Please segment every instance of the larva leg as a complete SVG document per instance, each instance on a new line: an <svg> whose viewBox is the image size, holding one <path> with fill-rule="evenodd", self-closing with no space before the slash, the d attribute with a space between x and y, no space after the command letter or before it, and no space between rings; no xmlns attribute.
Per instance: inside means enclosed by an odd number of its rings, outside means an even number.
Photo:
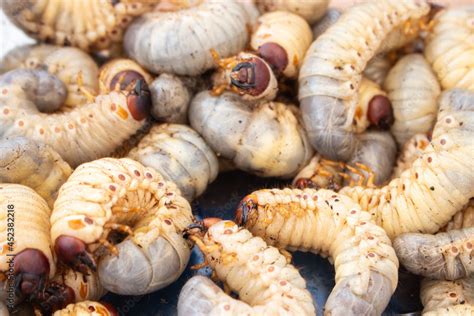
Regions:
<svg viewBox="0 0 474 316"><path fill-rule="evenodd" d="M52 316L71 316L90 315L113 316L118 316L118 312L113 306L109 304L92 301L84 301L77 303L68 305L63 309L56 311Z"/></svg>
<svg viewBox="0 0 474 316"><path fill-rule="evenodd" d="M469 315L469 312L474 312L474 280L472 277L454 281L449 281L428 279L424 279L421 284L420 295L424 307L423 311L423 315ZM455 312L459 310L459 314Z"/></svg>

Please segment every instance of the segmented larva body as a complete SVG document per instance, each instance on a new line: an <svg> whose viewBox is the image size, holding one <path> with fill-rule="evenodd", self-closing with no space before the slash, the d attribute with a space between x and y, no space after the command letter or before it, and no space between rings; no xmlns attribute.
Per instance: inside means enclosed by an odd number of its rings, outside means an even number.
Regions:
<svg viewBox="0 0 474 316"><path fill-rule="evenodd" d="M315 309L310 292L306 288L306 283L296 268L289 263L285 257L276 248L269 246L259 237L255 237L247 230L239 227L231 221L221 221L211 226L206 234L200 241L206 260L213 269L217 277L239 296L240 301L232 298L207 278L197 276L187 281L180 294L178 304L178 315L315 315Z"/></svg>
<svg viewBox="0 0 474 316"><path fill-rule="evenodd" d="M52 45L44 44L28 44L26 45L21 45L14 48L7 52L3 57L0 62L0 74L18 68L36 68L42 64L46 57L61 47Z"/></svg>
<svg viewBox="0 0 474 316"><path fill-rule="evenodd" d="M474 155L473 129L474 123L474 94L470 92L461 90L453 90L442 93L440 100L440 107L431 142L417 159L413 163L411 167L384 187L378 188L350 187L343 188L340 193L348 196L358 203L372 215L378 225L382 226L391 238L405 232L412 232L435 233L449 221L455 213L461 210L474 195Z"/></svg>
<svg viewBox="0 0 474 316"><path fill-rule="evenodd" d="M399 144L402 145L414 135L420 133L426 133L431 130L435 122L438 106L437 100L441 92L437 79L429 65L421 54L412 54L402 57L390 71L384 83L384 89L388 94L394 113L395 121L391 128L392 133Z"/></svg>
<svg viewBox="0 0 474 316"><path fill-rule="evenodd" d="M430 140L426 134L416 134L409 139L403 146L397 160L394 170L393 174L393 178L399 178L405 170L409 170L413 164L423 153L430 143Z"/></svg>
<svg viewBox="0 0 474 316"><path fill-rule="evenodd" d="M474 278L471 277L455 281L447 281L428 279L424 279L421 284L420 295L421 300L424 307L423 311L423 315L434 315L439 314L443 315L471 315L474 311ZM469 308L463 309L459 309L458 305L464 305ZM451 312L458 311L472 312L456 314ZM441 312L447 312L450 311L449 314L444 314Z"/></svg>
<svg viewBox="0 0 474 316"><path fill-rule="evenodd" d="M166 182L161 175L151 168L147 168L132 159L122 159L105 158L80 165L61 188L51 218L51 235L59 259L76 270L83 272L95 267L94 261L98 261L97 271L102 285L109 291L120 294L142 294L152 292L169 284L177 279L186 266L190 253L189 246L181 235L182 230L192 222L193 218L190 206L173 183ZM123 241L116 233L127 236ZM104 250L106 255L98 258Z"/></svg>
<svg viewBox="0 0 474 316"><path fill-rule="evenodd" d="M365 68L363 72L363 76L379 85L379 86L383 86L385 79L389 72L392 67L392 61L384 54L379 54L370 59Z"/></svg>
<svg viewBox="0 0 474 316"><path fill-rule="evenodd" d="M329 8L326 13L318 22L313 25L312 29L313 35L313 39L316 39L321 35L332 25L338 20L342 13L337 9L333 8Z"/></svg>
<svg viewBox="0 0 474 316"><path fill-rule="evenodd" d="M300 189L272 189L255 191L242 201L237 212L237 222L243 225L255 235L261 237L270 245L291 250L309 251L330 257L335 266L336 274L336 285L325 304L325 312L329 315L381 315L397 285L398 277L398 261L389 239L383 229L373 222L370 214L364 211L355 203L351 199L329 190Z"/></svg>
<svg viewBox="0 0 474 316"><path fill-rule="evenodd" d="M464 208L464 209L454 215L450 222L445 226L444 230L447 231L455 229L459 229L463 228L474 227L474 198L471 198L468 203Z"/></svg>
<svg viewBox="0 0 474 316"><path fill-rule="evenodd" d="M200 92L193 100L189 110L189 118L191 126L200 134L219 156L231 160L239 169L266 177L274 176L285 177L291 177L308 162L313 155L313 151L307 139L306 134L299 121L299 113L296 107L275 102L263 103L256 106L245 102L237 95L230 93L225 93L219 97L212 97L208 91Z"/></svg>
<svg viewBox="0 0 474 316"><path fill-rule="evenodd" d="M425 54L426 58L431 64L436 74L443 89L458 88L463 88L474 92L474 41L473 37L474 25L474 5L469 5L451 8L441 12L434 18L434 24L432 32L427 36L426 43Z"/></svg>
<svg viewBox="0 0 474 316"><path fill-rule="evenodd" d="M35 142L23 137L13 137L13 138L0 140L0 183L15 183L24 185L31 188L46 200L50 208L52 208L60 187L67 179L72 172L70 167L60 156L56 151L49 146L41 143Z"/></svg>
<svg viewBox="0 0 474 316"><path fill-rule="evenodd" d="M219 170L217 157L212 150L205 142L198 133L186 125L170 124L163 124L159 125L155 125L136 147L130 151L128 157L137 161L148 167L153 168L161 173L165 180L175 183L187 200L191 201L204 192L208 184L212 182L217 176Z"/></svg>
<svg viewBox="0 0 474 316"><path fill-rule="evenodd" d="M309 24L312 24L321 18L326 12L329 4L329 0L307 0L303 1L299 0L256 0L257 5L261 12L278 11L288 11L298 15L305 19Z"/></svg>
<svg viewBox="0 0 474 316"><path fill-rule="evenodd" d="M179 77L169 74L162 74L154 79L150 86L149 86L152 99L151 115L159 122L174 123L183 124L187 123L187 113L189 104L191 100L192 94L191 90L186 85Z"/></svg>
<svg viewBox="0 0 474 316"><path fill-rule="evenodd" d="M83 274L74 270L67 268L64 272L56 274L52 281L57 283L66 285L73 290L74 294L74 302L80 302L89 300L94 301L98 300L107 293L100 283L98 275L94 272L90 272L87 274Z"/></svg>
<svg viewBox="0 0 474 316"><path fill-rule="evenodd" d="M68 305L67 307L54 313L53 316L87 316L85 315L92 316L118 316L117 311L109 304L105 305L101 303L93 301L85 301L77 303Z"/></svg>
<svg viewBox="0 0 474 316"><path fill-rule="evenodd" d="M423 316L460 316L473 315L474 313L474 305L470 304L457 304L459 305L448 306L450 307L441 308L436 310L423 313Z"/></svg>
<svg viewBox="0 0 474 316"><path fill-rule="evenodd" d="M394 0L379 1L365 3L353 7L346 12L322 35L315 40L307 52L299 77L299 98L301 106L304 124L312 144L317 151L329 159L348 161L356 150L359 142L359 136L353 124L359 99L359 92L362 79L362 73L368 62L376 53L389 33L411 19L415 19L426 15L429 11L429 5L423 1L406 0L402 1ZM380 99L374 107L374 117L377 126L380 122L388 121L392 114L390 104Z"/></svg>
<svg viewBox="0 0 474 316"><path fill-rule="evenodd" d="M10 19L14 23L30 36L42 41L53 43L63 46L74 46L86 51L104 49L122 41L124 30L133 18L151 9L152 5L159 1L153 0L130 0L117 2L101 0L74 0L70 1L54 0L41 1L35 0L8 0L2 2L2 7L5 13Z"/></svg>
<svg viewBox="0 0 474 316"><path fill-rule="evenodd" d="M165 8L157 6L154 11L143 15L134 21L127 30L124 40L124 48L128 55L147 69L155 73L163 72L181 75L198 75L213 67L214 63L210 49L214 49L221 57L228 57L237 54L244 49L248 38L246 23L247 16L243 8L235 1L200 0L188 2L189 7L181 8Z"/></svg>
<svg viewBox="0 0 474 316"><path fill-rule="evenodd" d="M278 11L267 13L259 17L256 27L251 37L250 46L278 72L289 78L296 78L305 54L312 41L312 34L311 29L307 22L299 16L286 11Z"/></svg>

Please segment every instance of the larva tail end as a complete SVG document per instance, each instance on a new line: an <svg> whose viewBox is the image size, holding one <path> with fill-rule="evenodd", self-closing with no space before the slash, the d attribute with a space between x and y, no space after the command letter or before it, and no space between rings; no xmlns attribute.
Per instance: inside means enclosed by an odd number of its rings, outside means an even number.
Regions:
<svg viewBox="0 0 474 316"><path fill-rule="evenodd" d="M257 211L257 197L253 194L252 194L245 196L239 204L237 209L236 212L235 222L240 226L244 226L248 223L249 217L252 213Z"/></svg>
<svg viewBox="0 0 474 316"><path fill-rule="evenodd" d="M252 57L237 64L232 70L230 76L231 84L239 90L242 94L246 94L257 97L261 95L267 88L270 84L272 73L271 75L271 70L263 60L257 57Z"/></svg>
<svg viewBox="0 0 474 316"><path fill-rule="evenodd" d="M390 101L387 97L380 95L376 95L370 100L368 110L368 118L371 124L383 130L388 130L394 122L394 118L393 109Z"/></svg>
<svg viewBox="0 0 474 316"><path fill-rule="evenodd" d="M32 303L41 310L44 315L50 315L56 311L64 308L68 305L73 303L76 301L75 294L73 289L66 285L55 282L51 282L47 288L43 291L32 297L31 298Z"/></svg>
<svg viewBox="0 0 474 316"><path fill-rule="evenodd" d="M14 262L15 284L15 289L18 296L20 297L24 295L29 296L43 291L46 285L46 283L49 277L50 269L50 265L47 258L40 250L28 248L22 251L15 256Z"/></svg>
<svg viewBox="0 0 474 316"><path fill-rule="evenodd" d="M151 96L150 91L147 84L144 79L140 79L136 81L135 80L135 84L134 88L128 96L127 99L127 104L130 112L132 116L135 120L140 121L148 117L149 117L151 109Z"/></svg>
<svg viewBox="0 0 474 316"><path fill-rule="evenodd" d="M258 48L258 53L264 60L268 62L277 73L282 73L288 65L288 57L287 53L283 47L276 43L270 42L264 44Z"/></svg>
<svg viewBox="0 0 474 316"><path fill-rule="evenodd" d="M85 243L81 240L75 237L61 235L56 239L55 246L55 251L60 261L69 266L73 269L82 273L87 274L89 270L96 271L96 264L93 258L87 251Z"/></svg>

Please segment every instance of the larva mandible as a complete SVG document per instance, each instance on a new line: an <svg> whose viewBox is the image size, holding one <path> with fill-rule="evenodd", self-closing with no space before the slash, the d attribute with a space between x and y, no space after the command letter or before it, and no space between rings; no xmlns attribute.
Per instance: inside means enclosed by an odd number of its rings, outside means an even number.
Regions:
<svg viewBox="0 0 474 316"><path fill-rule="evenodd" d="M312 32L310 27L306 21L298 15L283 11L277 11L264 14L258 18L257 24L252 34L250 42L250 46L261 57L268 62L277 73L289 78L297 78L298 72L305 54L309 47L312 41Z"/></svg>
<svg viewBox="0 0 474 316"><path fill-rule="evenodd" d="M205 142L198 133L186 125L172 124L162 124L153 126L149 132L140 142L137 146L130 151L128 157L137 161L148 167L153 168L161 173L165 180L175 183L185 198L189 201L191 201L204 192L208 184L212 182L217 176L219 169L217 157L212 150Z"/></svg>
<svg viewBox="0 0 474 316"><path fill-rule="evenodd" d="M41 143L32 141L24 137L19 136L0 140L0 183L15 183L24 185L30 187L42 197L48 204L50 208L52 208L60 187L67 179L72 172L71 168L60 156L56 151L49 146Z"/></svg>
<svg viewBox="0 0 474 316"><path fill-rule="evenodd" d="M121 159L105 158L79 165L60 190L51 217L51 237L59 260L77 271L85 273L90 269L96 269L103 287L112 292L119 294L145 294L166 286L177 279L185 268L190 255L190 247L182 237L181 232L193 219L190 206L173 183L165 181L161 175L151 168L147 168L133 160L125 158Z"/></svg>
<svg viewBox="0 0 474 316"><path fill-rule="evenodd" d="M307 139L306 134L299 121L299 112L296 107L275 102L263 103L256 106L245 102L237 95L230 93L225 93L218 97L211 96L209 92L205 91L198 94L191 103L189 111L189 118L191 126L202 136L217 155L230 160L240 169L264 177L276 176L281 177L291 177L309 161L314 153Z"/></svg>
<svg viewBox="0 0 474 316"><path fill-rule="evenodd" d="M302 111L303 121L313 147L322 155L329 159L347 161L351 158L359 143L359 135L353 125L359 98L358 92L362 81L362 73L368 61L376 54L377 50L390 32L411 19L415 19L427 15L430 9L428 4L423 1L405 0L384 0L361 4L348 10L322 35L315 40L308 51L300 71L299 80L299 99ZM380 102L376 107L375 113L379 120L385 120L387 115L391 115L387 102Z"/></svg>
<svg viewBox="0 0 474 316"><path fill-rule="evenodd" d="M241 201L236 214L236 222L250 230L254 235L262 237L270 245L291 250L309 251L330 257L335 266L336 274L336 285L329 296L325 306L325 315L381 315L397 285L398 277L398 261L389 238L383 229L375 224L370 215L349 198L329 190L304 189L281 189L271 189L255 191Z"/></svg>
<svg viewBox="0 0 474 316"><path fill-rule="evenodd" d="M384 187L376 188L352 187L345 187L339 192L350 197L371 213L377 224L383 227L389 236L393 238L402 233L409 232L435 233L448 222L455 213L461 210L474 195L474 144L473 140L474 112L474 93L456 89L444 92L440 96L438 116L431 141L420 156L414 161L411 167Z"/></svg>
<svg viewBox="0 0 474 316"><path fill-rule="evenodd" d="M309 24L312 24L319 20L326 12L329 4L329 0L307 0L303 1L299 0L256 0L257 7L259 8L261 12L280 11L288 11L298 15L305 19Z"/></svg>
<svg viewBox="0 0 474 316"><path fill-rule="evenodd" d="M391 128L391 131L399 145L402 145L414 135L420 133L426 133L431 130L434 125L438 108L438 104L437 100L441 92L437 79L428 63L421 54L409 54L400 59L390 71L384 83L384 89L387 93L392 104L395 120Z"/></svg>
<svg viewBox="0 0 474 316"><path fill-rule="evenodd" d="M474 5L469 5L450 8L439 13L434 19L434 23L432 31L428 35L426 41L426 47L424 53L426 58L433 68L443 89L458 88L467 89L474 92L474 41L471 36L474 30Z"/></svg>
<svg viewBox="0 0 474 316"><path fill-rule="evenodd" d="M149 112L151 102L148 88L144 80L135 71L125 72L121 71L112 77L121 82L118 86L126 85L126 88L99 95L94 98L94 102L77 107L69 111L51 114L42 113L37 109L36 104L49 103L53 100L57 100L57 93L63 83L55 77L42 70L25 70L21 69L8 72L0 77L0 137L6 137L18 135L51 145L73 168L84 162L102 157L110 153L125 140L134 134L138 129L144 125Z"/></svg>
<svg viewBox="0 0 474 316"><path fill-rule="evenodd" d="M391 60L387 55L383 54L378 54L368 61L367 65L363 72L363 76L379 85L379 86L383 86L385 80L393 64Z"/></svg>
<svg viewBox="0 0 474 316"><path fill-rule="evenodd" d="M133 0L121 1L73 0L69 1L55 0L7 0L2 2L2 8L11 21L33 38L63 46L74 46L86 51L104 49L121 42L124 30L134 17L152 9L153 4L159 2L155 0Z"/></svg>
<svg viewBox="0 0 474 316"><path fill-rule="evenodd" d="M239 300L234 299L225 293L210 280L201 276L192 277L185 285L180 294L178 302L178 315L303 315L315 315L315 309L310 292L306 288L306 283L296 268L288 262L286 257L275 248L267 245L260 237L254 237L248 230L238 227L233 221L220 221L210 226L205 235L198 232L191 232L191 239L195 241L205 256L205 261L215 272L217 278L226 284L228 288L239 295Z"/></svg>
<svg viewBox="0 0 474 316"><path fill-rule="evenodd" d="M424 307L423 311L423 315L446 315L453 316L472 315L474 312L474 277L453 281L448 281L428 279L424 279L421 284L420 295L421 300Z"/></svg>
<svg viewBox="0 0 474 316"><path fill-rule="evenodd" d="M316 23L312 26L313 38L314 39L316 39L321 35L332 25L338 20L342 13L337 9L333 8L329 8L324 16Z"/></svg>
<svg viewBox="0 0 474 316"><path fill-rule="evenodd" d="M421 156L430 143L430 140L426 134L415 134L407 141L404 144L397 159L392 177L392 178L396 178L400 177L402 173L410 168L416 159Z"/></svg>
<svg viewBox="0 0 474 316"><path fill-rule="evenodd" d="M124 48L128 56L150 71L157 73L168 73L180 75L198 75L203 73L214 66L214 61L210 49L214 49L221 57L228 57L236 54L243 50L248 39L246 24L247 15L241 5L234 1L199 0L188 2L185 7L165 8L158 5L153 12L146 13L134 21L127 30L124 39Z"/></svg>
<svg viewBox="0 0 474 316"><path fill-rule="evenodd" d="M70 304L65 308L55 312L52 316L87 316L85 315L94 316L117 316L119 315L115 308L112 305L88 300L89 301L85 301L73 304Z"/></svg>

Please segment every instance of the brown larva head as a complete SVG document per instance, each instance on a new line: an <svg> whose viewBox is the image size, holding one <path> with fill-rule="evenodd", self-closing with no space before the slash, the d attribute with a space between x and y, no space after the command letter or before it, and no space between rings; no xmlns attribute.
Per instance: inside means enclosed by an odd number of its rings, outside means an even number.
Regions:
<svg viewBox="0 0 474 316"><path fill-rule="evenodd" d="M15 255L14 262L15 286L16 293L19 297L26 296L30 296L43 291L49 278L50 268L49 262L47 258L40 250L28 248Z"/></svg>
<svg viewBox="0 0 474 316"><path fill-rule="evenodd" d="M129 87L135 84L136 81L144 79L142 75L138 72L133 70L125 70L117 73L112 79L109 84L108 88L112 91L121 90L125 90Z"/></svg>
<svg viewBox="0 0 474 316"><path fill-rule="evenodd" d="M267 62L272 66L276 73L282 73L288 65L288 56L286 50L278 44L271 42L264 44L258 48L258 54Z"/></svg>
<svg viewBox="0 0 474 316"><path fill-rule="evenodd" d="M394 122L394 116L392 106L390 100L386 96L380 95L376 95L371 99L369 103L367 116L370 123L378 128L385 130L389 129Z"/></svg>
<svg viewBox="0 0 474 316"><path fill-rule="evenodd" d="M50 315L56 311L64 308L68 305L76 301L75 294L74 290L65 284L61 284L56 282L51 282L47 288L42 292L30 298L33 304L39 308L44 315Z"/></svg>
<svg viewBox="0 0 474 316"><path fill-rule="evenodd" d="M299 189L312 188L317 188L316 184L310 179L308 178L300 178L295 181L294 187Z"/></svg>
<svg viewBox="0 0 474 316"><path fill-rule="evenodd" d="M144 79L139 79L134 82L134 88L127 97L127 104L130 112L132 116L135 120L140 121L148 117L149 117L151 109L151 96L150 91L146 82Z"/></svg>
<svg viewBox="0 0 474 316"><path fill-rule="evenodd" d="M252 213L257 212L258 206L257 201L257 196L254 194L250 194L243 198L239 204L237 209L236 212L235 222L240 226L245 226L247 223Z"/></svg>
<svg viewBox="0 0 474 316"><path fill-rule="evenodd" d="M266 90L270 83L271 77L271 70L263 60L257 57L252 57L237 64L232 70L230 75L231 85L237 88L238 91L243 94L247 94L253 96L259 96Z"/></svg>
<svg viewBox="0 0 474 316"><path fill-rule="evenodd" d="M85 243L81 240L75 237L60 235L56 240L54 248L59 260L76 271L87 274L89 270L96 271L96 264L93 258L87 251Z"/></svg>
<svg viewBox="0 0 474 316"><path fill-rule="evenodd" d="M216 223L222 221L222 219L221 218L209 217L211 218L206 218L201 221L195 220L194 222L184 229L183 234L184 238L188 238L189 236L198 234L202 234L206 233L209 228Z"/></svg>

